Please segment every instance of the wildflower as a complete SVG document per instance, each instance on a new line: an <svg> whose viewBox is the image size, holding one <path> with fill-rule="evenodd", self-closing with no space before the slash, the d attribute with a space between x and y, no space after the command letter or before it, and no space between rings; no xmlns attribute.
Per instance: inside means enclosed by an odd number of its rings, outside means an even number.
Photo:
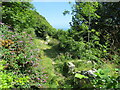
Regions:
<svg viewBox="0 0 120 90"><path fill-rule="evenodd" d="M28 62L27 60L26 65Z"/></svg>
<svg viewBox="0 0 120 90"><path fill-rule="evenodd" d="M45 80L41 81L45 83L47 81Z"/></svg>
<svg viewBox="0 0 120 90"><path fill-rule="evenodd" d="M30 38L31 41L33 38Z"/></svg>
<svg viewBox="0 0 120 90"><path fill-rule="evenodd" d="M46 74L43 75L46 76Z"/></svg>
<svg viewBox="0 0 120 90"><path fill-rule="evenodd" d="M43 70L42 73L45 73Z"/></svg>
<svg viewBox="0 0 120 90"><path fill-rule="evenodd" d="M33 56L29 57L31 58L35 57Z"/></svg>
<svg viewBox="0 0 120 90"><path fill-rule="evenodd" d="M31 72L29 69L28 72Z"/></svg>
<svg viewBox="0 0 120 90"><path fill-rule="evenodd" d="M0 35L3 37L5 35Z"/></svg>
<svg viewBox="0 0 120 90"><path fill-rule="evenodd" d="M32 43L34 42L30 42L28 43Z"/></svg>
<svg viewBox="0 0 120 90"><path fill-rule="evenodd" d="M12 50L14 49L9 49Z"/></svg>
<svg viewBox="0 0 120 90"><path fill-rule="evenodd" d="M18 42L22 42L24 41L20 41Z"/></svg>
<svg viewBox="0 0 120 90"><path fill-rule="evenodd" d="M12 37L15 37L13 34Z"/></svg>
<svg viewBox="0 0 120 90"><path fill-rule="evenodd" d="M13 54L15 53L10 53Z"/></svg>
<svg viewBox="0 0 120 90"><path fill-rule="evenodd" d="M8 26L8 28L13 28L10 26Z"/></svg>
<svg viewBox="0 0 120 90"><path fill-rule="evenodd" d="M26 56L23 57L26 58Z"/></svg>
<svg viewBox="0 0 120 90"><path fill-rule="evenodd" d="M40 78L36 78L39 80L40 80Z"/></svg>
<svg viewBox="0 0 120 90"><path fill-rule="evenodd" d="M16 74L16 72L13 73Z"/></svg>
<svg viewBox="0 0 120 90"><path fill-rule="evenodd" d="M38 86L42 86L40 83Z"/></svg>
<svg viewBox="0 0 120 90"><path fill-rule="evenodd" d="M4 23L0 22L1 25L4 25Z"/></svg>
<svg viewBox="0 0 120 90"><path fill-rule="evenodd" d="M34 61L31 61L31 63L34 63Z"/></svg>

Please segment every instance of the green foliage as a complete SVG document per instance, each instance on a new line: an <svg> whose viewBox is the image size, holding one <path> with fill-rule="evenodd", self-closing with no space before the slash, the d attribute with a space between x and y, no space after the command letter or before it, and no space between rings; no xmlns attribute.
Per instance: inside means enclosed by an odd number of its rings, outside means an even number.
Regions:
<svg viewBox="0 0 120 90"><path fill-rule="evenodd" d="M108 88L106 89L111 88L119 88L120 84L119 80L118 82L118 76L119 78L118 73L115 73L114 76L109 75L110 69L108 68L105 69L98 69L96 73L95 74L97 75L96 79L93 80L93 84L95 88Z"/></svg>
<svg viewBox="0 0 120 90"><path fill-rule="evenodd" d="M1 60L0 63L0 87L1 89L8 88L14 88L14 85L18 85L24 87L25 84L26 86L30 78L27 76L22 75L21 77L20 77L16 75L12 72L6 72L8 71L4 70L5 66L4 66L7 62L5 60Z"/></svg>
<svg viewBox="0 0 120 90"><path fill-rule="evenodd" d="M5 27L3 25L3 28L1 26L1 31L3 32L2 35L3 33L2 42L1 40L2 46L1 48L2 52L2 60L3 58L6 62L7 60L8 65L6 66L9 66L5 69L13 68L11 69L23 72L25 68L30 69L30 68L33 64L32 62L36 61L36 59L32 57L34 57L34 55L32 51L31 51L32 37L29 36L24 33L26 32L24 32L21 34L15 33L11 31L6 30L8 29L2 29Z"/></svg>
<svg viewBox="0 0 120 90"><path fill-rule="evenodd" d="M45 41L48 42L48 45L53 46L55 46L59 44L59 41L57 39L53 38L49 38Z"/></svg>
<svg viewBox="0 0 120 90"><path fill-rule="evenodd" d="M73 35L71 35L75 40L79 41L82 36L84 40L87 41L91 40L91 36L95 35L94 34L93 32L89 32L93 29L95 29L98 33L99 31L99 37L100 41L99 43L103 45L107 45L105 44L108 43L110 44L106 47L108 47L113 50L114 49L117 53L117 49L119 49L119 31L120 31L119 28L120 28L118 23L120 23L119 17L119 13L115 13L120 11L119 6L119 1L118 3L112 2L104 2L100 3L96 2L76 2L74 6L73 5L72 18L72 22L70 23L72 30L69 32ZM115 12L111 12L112 9ZM97 32L96 34L98 34Z"/></svg>
<svg viewBox="0 0 120 90"><path fill-rule="evenodd" d="M110 49L111 47L113 51L113 48L115 51L118 47L119 49L119 45L118 45L120 41L119 42L120 30L119 24L120 22L119 14L120 10L119 7L120 9L119 3L120 5L120 2L116 3L117 2L106 2L108 3L103 2L101 3L99 3L99 8L96 12L97 14L101 16L102 17L97 20L97 25L95 20L92 21L92 25L91 26L98 31L100 31L102 35L101 35L100 39L101 37L101 43L104 43L109 40L110 44Z"/></svg>
<svg viewBox="0 0 120 90"><path fill-rule="evenodd" d="M67 53L60 53L54 60L59 62L60 61L64 62L64 61L68 60L72 60L72 57L70 53L66 52Z"/></svg>
<svg viewBox="0 0 120 90"><path fill-rule="evenodd" d="M93 34L93 33L89 31L92 29L90 25L91 25L91 20L97 20L95 19L100 18L100 16L96 14L96 11L98 7L98 2L84 2L86 3L80 2L75 2L77 3L73 6L72 15L73 15L72 18L72 22L70 23L72 30L70 32L71 36L75 39L73 40L79 41L81 40L81 36L85 41L89 41L89 40Z"/></svg>
<svg viewBox="0 0 120 90"><path fill-rule="evenodd" d="M74 58L80 58L84 60L89 60L100 61L100 58L105 56L107 52L107 48L104 48L104 46L100 44L100 40L99 35L100 37L100 32L96 31L95 29L91 29L90 26L90 20L96 19L101 17L96 14L96 11L98 7L98 3L96 2L84 2L86 3L79 2L75 2L77 3L73 6L73 10L72 12L73 16L72 21L73 23L71 25L71 29L67 31L69 32L64 33L64 31L60 31L57 33L60 33L59 38L58 38L60 42L59 46L60 50L64 50L65 52L69 52L72 56ZM92 10L89 10L90 9ZM78 23L79 22L81 23Z"/></svg>
<svg viewBox="0 0 120 90"><path fill-rule="evenodd" d="M68 32L61 29L58 29L56 32L56 33L54 37L55 38L59 40L61 37L66 36L67 38Z"/></svg>
<svg viewBox="0 0 120 90"><path fill-rule="evenodd" d="M76 2L76 3L73 7L72 15L74 16L72 18L71 29L67 30L69 31L65 33L61 33L65 31L59 31L58 33L62 34L58 36L60 37L58 38L60 42L59 45L59 50L66 52L69 52L72 56L74 58L79 58L83 60L91 60L99 62L101 62L101 58L110 59L109 56L112 57L111 53L112 53L110 46L111 48L110 34L105 35L104 37L106 40L107 41L103 41L103 38L101 38L103 35L103 33L99 30L96 28L95 30L94 27L92 25L93 22L99 20L100 18L98 11L97 13L98 8L101 4L97 2L84 2L86 3L80 2ZM117 53L117 47L116 50L114 53ZM115 61L117 60L111 59ZM98 23L97 21L96 23Z"/></svg>
<svg viewBox="0 0 120 90"><path fill-rule="evenodd" d="M120 60L120 56L116 54L117 55L111 55L112 59L113 57L113 62L118 65L119 65L120 61L118 60Z"/></svg>
<svg viewBox="0 0 120 90"><path fill-rule="evenodd" d="M96 68L98 67L96 66L100 64L97 64L97 65L94 63L90 61L84 60L74 60L73 62L75 66L75 71L86 71L91 70L93 67ZM94 66L94 64L95 64L95 65Z"/></svg>
<svg viewBox="0 0 120 90"><path fill-rule="evenodd" d="M35 31L35 34L39 37L45 38L47 33L48 35L53 36L54 36L56 31L47 21L44 17L34 10L34 9L33 5L29 2L3 2L2 5L2 17L3 23L7 24L8 25L12 26L11 29L15 28L15 30L13 31L21 32L25 31L26 32L29 34L35 35L34 34Z"/></svg>
<svg viewBox="0 0 120 90"><path fill-rule="evenodd" d="M34 11L33 10L34 16L34 21L36 21L35 24L34 29L35 27L35 32L38 37L43 37L45 40L46 36L46 35L53 36L54 36L54 35L56 31L47 21L45 18L46 17L41 16L38 12Z"/></svg>
<svg viewBox="0 0 120 90"><path fill-rule="evenodd" d="M113 14L116 15L116 16L111 15L111 13L108 7L112 7L114 9L119 7L120 6L116 7L114 6L119 4L115 3L107 3L89 2L76 2L74 6L73 5L72 16L72 22L70 23L71 27L66 33L66 31L58 30L58 34L57 39L59 39L60 43L59 44L59 50L65 53L68 52L71 56L71 58L77 58L82 60L84 62L77 62L73 61L75 64L77 72L79 70L89 70L96 67L97 69L99 68L98 73L101 67L101 70L104 75L102 76L101 72L100 74L99 72L99 76L97 72L97 76L94 80L92 79L92 85L90 86L94 86L96 88L118 88L119 86L119 79L118 81L119 76L113 69L115 69L115 66L112 70L111 68L103 69L107 67L102 68L101 65L103 66L104 62L112 61L111 62L111 63L115 63L119 65L119 46L115 47L113 46L119 44L116 44L117 39L119 36L116 37L116 41L115 38L115 37L112 33L116 34L117 35L119 34L119 28L117 24L117 26L115 31L111 32L109 31L111 30L110 27L112 27L118 23L119 23L119 21L115 21L118 20L119 20L117 12ZM64 54L59 56L58 60L64 62L70 59L66 59ZM64 71L63 72L61 71L63 67L61 66L64 64L60 63L58 64L56 68L58 69L55 69L61 72L59 73L63 73ZM79 87L80 84L78 83L79 81L77 83L76 81L75 87ZM90 85L87 86L88 83L85 81L87 83L83 83L87 85L83 85L84 88L89 86ZM69 11L65 11L63 14L69 13ZM81 78L83 77L78 75L78 76L76 77ZM88 64L87 61L92 62ZM111 17L109 17L109 15L113 16ZM107 13L110 13L108 16ZM116 17L117 18L116 20L114 19ZM88 78L88 80L91 79L91 78ZM117 31L118 33L114 33ZM117 11L119 11L118 8ZM105 18L106 22L104 20ZM82 81L82 80L80 81L81 83ZM82 87L81 85L80 89Z"/></svg>
<svg viewBox="0 0 120 90"><path fill-rule="evenodd" d="M107 48L103 48L105 47L103 46L99 43L99 39L96 35L92 36L93 38L94 39L89 42L82 41L78 41L80 42L74 40L72 37L66 36L62 36L62 34L59 38L60 42L59 44L59 48L60 50L64 50L65 52L69 52L72 56L74 58L79 58L83 60L89 60L98 61L99 63L100 59L100 58L105 57L107 54Z"/></svg>
<svg viewBox="0 0 120 90"><path fill-rule="evenodd" d="M10 25L13 27L11 28L16 28L16 31L20 30L19 31L19 32L23 31L25 28L32 27L33 26L35 22L33 17L32 16L32 10L30 9L33 9L32 3L31 5L29 2L2 2L2 17L3 23L8 24L6 25Z"/></svg>
<svg viewBox="0 0 120 90"><path fill-rule="evenodd" d="M76 73L75 76L75 78L84 79L82 78L87 78L89 77Z"/></svg>

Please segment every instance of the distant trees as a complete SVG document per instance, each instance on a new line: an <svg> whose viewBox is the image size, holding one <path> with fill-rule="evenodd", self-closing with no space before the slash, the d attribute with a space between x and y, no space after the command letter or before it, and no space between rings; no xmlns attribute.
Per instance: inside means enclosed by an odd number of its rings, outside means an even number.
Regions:
<svg viewBox="0 0 120 90"><path fill-rule="evenodd" d="M10 26L16 29L15 31L20 32L25 31L29 33L33 33L36 32L36 34L38 37L42 37L46 36L43 34L46 33L52 36L54 35L55 31L55 29L48 23L46 19L37 12L36 11L33 6L30 2L2 2L2 22L8 25L12 25Z"/></svg>

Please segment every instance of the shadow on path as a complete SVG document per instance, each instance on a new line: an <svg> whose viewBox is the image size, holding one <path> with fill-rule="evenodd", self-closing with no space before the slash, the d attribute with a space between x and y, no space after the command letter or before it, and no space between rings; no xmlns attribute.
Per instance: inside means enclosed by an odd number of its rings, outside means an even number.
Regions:
<svg viewBox="0 0 120 90"><path fill-rule="evenodd" d="M60 51L58 51L58 46L56 45L57 46L53 46L52 48L44 50L45 55L49 57L50 58L56 58L57 56L58 54L59 56Z"/></svg>

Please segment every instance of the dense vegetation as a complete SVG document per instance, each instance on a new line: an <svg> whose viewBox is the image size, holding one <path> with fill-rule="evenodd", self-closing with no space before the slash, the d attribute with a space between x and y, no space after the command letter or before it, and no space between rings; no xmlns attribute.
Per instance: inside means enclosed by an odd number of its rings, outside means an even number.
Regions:
<svg viewBox="0 0 120 90"><path fill-rule="evenodd" d="M119 18L120 12L120 2L115 3L115 2L110 3L86 2L77 2L73 5L72 10L72 22L70 22L71 27L72 28L66 31L58 29L58 31L50 25L45 18L38 13L30 2L2 2L2 22L0 22L0 88L31 88L35 89L42 88L107 88L105 89L114 88L119 88L120 86L120 39L119 41L120 35L120 16ZM64 15L70 12L69 11L65 11ZM69 67L70 63L73 67Z"/></svg>

